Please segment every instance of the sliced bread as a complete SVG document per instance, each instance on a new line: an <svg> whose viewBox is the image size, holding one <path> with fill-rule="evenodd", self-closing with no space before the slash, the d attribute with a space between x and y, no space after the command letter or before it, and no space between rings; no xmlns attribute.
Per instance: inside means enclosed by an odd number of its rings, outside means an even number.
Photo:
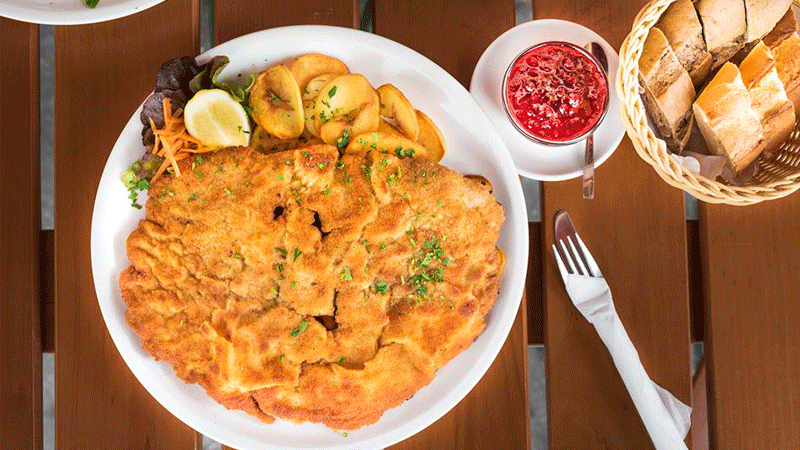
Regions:
<svg viewBox="0 0 800 450"><path fill-rule="evenodd" d="M747 30L745 42L751 42L762 38L770 32L784 15L791 6L793 0L744 0L746 14Z"/></svg>
<svg viewBox="0 0 800 450"><path fill-rule="evenodd" d="M674 152L680 153L685 145L687 129L691 129L692 111L692 102L695 95L695 91L691 78L679 61L662 31L654 27L650 31L643 47L643 51L639 60L640 82L644 88L645 92L643 99L649 115L660 135L666 142L669 149Z"/></svg>
<svg viewBox="0 0 800 450"><path fill-rule="evenodd" d="M800 117L800 37L796 34L792 34L778 46L772 49L773 55L778 76L782 82L788 97L794 104L796 115Z"/></svg>
<svg viewBox="0 0 800 450"><path fill-rule="evenodd" d="M688 72L695 86L701 85L707 78L711 72L712 58L706 47L705 41L703 37L703 30L695 8L690 0L677 0L669 6L656 25L665 35L679 61Z"/></svg>
<svg viewBox="0 0 800 450"><path fill-rule="evenodd" d="M744 46L747 29L745 8L743 0L699 0L695 3L703 28L703 32L708 51L712 54L714 70L726 62Z"/></svg>
<svg viewBox="0 0 800 450"><path fill-rule="evenodd" d="M775 62L771 51L763 42L759 42L742 62L739 67L742 80L750 96L751 105L761 124L765 140L764 151L767 155L771 155L788 137L794 128L795 116L793 104L788 98L775 68Z"/></svg>
<svg viewBox="0 0 800 450"><path fill-rule="evenodd" d="M798 27L798 23L793 9L789 8L784 15L775 26L763 39L764 42L768 47L773 48L779 45L793 34L797 33Z"/></svg>
<svg viewBox="0 0 800 450"><path fill-rule="evenodd" d="M765 141L760 122L751 105L750 97L742 79L739 69L733 63L726 63L709 83L693 105L694 115L700 130L712 153L726 157L734 173L738 175L757 158L764 148Z"/></svg>

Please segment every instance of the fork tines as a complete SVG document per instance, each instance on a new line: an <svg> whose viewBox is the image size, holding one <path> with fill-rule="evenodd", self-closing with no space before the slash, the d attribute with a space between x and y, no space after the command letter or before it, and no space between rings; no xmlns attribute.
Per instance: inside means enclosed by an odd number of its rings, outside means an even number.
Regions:
<svg viewBox="0 0 800 450"><path fill-rule="evenodd" d="M562 272L565 268L569 274L575 274L593 277L598 277L602 276L598 266L580 237L576 231L568 214L564 211L560 211L556 216L555 224L556 238L557 245L553 245L554 250L558 257L556 258Z"/></svg>

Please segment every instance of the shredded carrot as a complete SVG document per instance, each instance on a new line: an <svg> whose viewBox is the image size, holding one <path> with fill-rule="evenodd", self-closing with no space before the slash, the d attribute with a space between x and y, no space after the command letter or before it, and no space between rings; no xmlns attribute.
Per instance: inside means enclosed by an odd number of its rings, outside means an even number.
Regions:
<svg viewBox="0 0 800 450"><path fill-rule="evenodd" d="M172 172L177 177L182 176L177 161L187 158L193 154L204 153L214 150L205 146L197 139L190 135L186 129L183 117L183 109L179 108L173 114L169 99L165 98L162 104L165 124L162 128L157 128L151 118L150 123L155 138L155 142L150 152L156 155L165 157L164 161L151 181L153 182L166 172Z"/></svg>

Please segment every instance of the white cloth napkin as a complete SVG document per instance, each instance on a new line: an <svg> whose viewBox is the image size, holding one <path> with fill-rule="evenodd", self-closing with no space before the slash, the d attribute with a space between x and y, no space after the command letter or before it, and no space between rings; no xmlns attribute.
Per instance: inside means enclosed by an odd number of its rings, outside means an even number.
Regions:
<svg viewBox="0 0 800 450"><path fill-rule="evenodd" d="M592 323L609 351L627 389L644 423L653 443L658 450L687 449L684 439L690 427L690 418L691 408L677 399L669 392L652 381L642 365L637 352L616 312L609 287L604 279L570 274L560 265L561 272L568 293L576 307L587 320Z"/></svg>

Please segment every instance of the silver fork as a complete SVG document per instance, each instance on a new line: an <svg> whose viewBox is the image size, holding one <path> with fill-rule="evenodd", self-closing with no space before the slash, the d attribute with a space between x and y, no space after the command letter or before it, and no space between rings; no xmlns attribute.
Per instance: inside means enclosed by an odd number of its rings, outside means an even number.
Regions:
<svg viewBox="0 0 800 450"><path fill-rule="evenodd" d="M559 211L555 217L555 232L557 245L553 244L557 264L562 275L566 279L566 274L575 275L575 274L600 279L607 288L607 286L599 267L577 232L567 212ZM598 314L615 313L612 300L599 297L575 306L586 319L591 321L591 317Z"/></svg>
<svg viewBox="0 0 800 450"><path fill-rule="evenodd" d="M553 248L558 256L557 261L561 269L566 269L569 274L576 274L602 278L602 274L598 266L575 229L570 217L566 211L559 211L555 217L555 234L557 246L553 243Z"/></svg>

